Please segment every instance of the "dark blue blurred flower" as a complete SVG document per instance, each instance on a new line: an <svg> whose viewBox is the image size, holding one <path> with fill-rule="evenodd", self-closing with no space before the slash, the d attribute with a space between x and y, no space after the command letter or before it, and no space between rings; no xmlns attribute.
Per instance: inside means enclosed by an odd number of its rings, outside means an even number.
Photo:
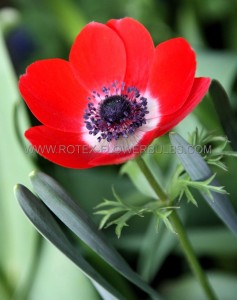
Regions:
<svg viewBox="0 0 237 300"><path fill-rule="evenodd" d="M6 40L7 47L13 63L15 69L17 73L21 73L21 71L25 66L26 61L33 52L35 48L36 47L31 35L30 34L26 28L22 27L17 27L19 28L15 28L7 35Z"/></svg>

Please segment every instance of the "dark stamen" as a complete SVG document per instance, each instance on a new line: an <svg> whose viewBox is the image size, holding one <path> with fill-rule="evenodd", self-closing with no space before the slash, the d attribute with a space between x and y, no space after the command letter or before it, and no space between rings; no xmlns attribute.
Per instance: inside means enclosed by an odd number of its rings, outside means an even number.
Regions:
<svg viewBox="0 0 237 300"><path fill-rule="evenodd" d="M97 139L100 143L103 139L109 142L113 140L118 140L120 137L127 138L131 135L135 134L136 130L144 124L146 124L146 120L145 116L148 112L147 107L147 99L141 95L136 87L125 87L124 83L121 84L120 91L121 95L118 94L119 88L117 82L113 82L110 87L102 87L103 96L95 91L92 92L92 98L96 99L97 98L98 104L94 104L89 96L88 98L89 102L88 107L85 111L84 116L86 127L91 135L98 135Z"/></svg>
<svg viewBox="0 0 237 300"><path fill-rule="evenodd" d="M102 119L108 122L113 123L119 123L122 119L130 114L131 110L129 101L123 96L115 95L116 96L111 96L106 99L101 103L99 112Z"/></svg>

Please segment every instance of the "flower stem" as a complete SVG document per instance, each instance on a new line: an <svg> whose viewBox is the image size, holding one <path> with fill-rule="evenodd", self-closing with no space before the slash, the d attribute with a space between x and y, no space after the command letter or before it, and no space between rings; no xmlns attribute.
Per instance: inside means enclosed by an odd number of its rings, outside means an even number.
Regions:
<svg viewBox="0 0 237 300"><path fill-rule="evenodd" d="M180 243L183 250L185 254L191 268L193 272L196 276L204 290L208 298L209 299L213 300L217 299L211 286L196 256L193 248L189 240L183 225L176 211L173 211L169 218L179 238Z"/></svg>
<svg viewBox="0 0 237 300"><path fill-rule="evenodd" d="M184 227L176 211L173 211L169 218L178 237L182 248L184 252L189 263L190 267L202 286L208 299L213 300L217 299L211 286L196 256L193 248L189 240ZM136 158L136 162L142 172L151 186L158 197L162 201L168 201L168 196L164 192L155 178L141 156Z"/></svg>

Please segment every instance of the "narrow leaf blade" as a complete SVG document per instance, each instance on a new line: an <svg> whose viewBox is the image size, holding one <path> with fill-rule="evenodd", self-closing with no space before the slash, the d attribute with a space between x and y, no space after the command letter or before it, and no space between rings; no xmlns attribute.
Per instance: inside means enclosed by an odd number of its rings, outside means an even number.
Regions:
<svg viewBox="0 0 237 300"><path fill-rule="evenodd" d="M96 253L100 256L117 271L133 283L146 292L154 299L160 299L159 295L133 271L127 263L117 251L110 244L101 231L99 231L93 222L89 218L78 204L73 200L69 196L56 181L47 175L41 172L34 172L30 175L33 188L42 200L57 217L84 242Z"/></svg>
<svg viewBox="0 0 237 300"><path fill-rule="evenodd" d="M93 284L101 295L106 295L103 299L107 300L110 299L125 299L83 258L76 248L72 245L63 232L55 219L43 202L39 199L25 187L22 185L18 185L15 189L15 195L21 207L27 216L41 234L53 244L71 260L78 266L87 277L89 277Z"/></svg>
<svg viewBox="0 0 237 300"><path fill-rule="evenodd" d="M203 181L209 179L213 174L209 167L200 154L197 153L192 146L185 141L179 134L174 133L170 133L170 139L173 146L180 151L175 151L181 163L190 177L194 181ZM219 217L236 236L237 234L237 215L229 199L226 194L220 194L215 192L211 192L213 199L212 201L206 194L201 192L202 196ZM213 181L209 184L219 187L220 185L217 179L213 179ZM179 150L182 149L182 151Z"/></svg>

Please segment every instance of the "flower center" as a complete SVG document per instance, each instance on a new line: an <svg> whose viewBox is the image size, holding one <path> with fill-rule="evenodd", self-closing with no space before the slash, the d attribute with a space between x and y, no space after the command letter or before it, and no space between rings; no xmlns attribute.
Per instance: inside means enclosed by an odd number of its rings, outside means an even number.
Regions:
<svg viewBox="0 0 237 300"><path fill-rule="evenodd" d="M124 96L114 95L116 96L111 96L106 99L101 103L100 108L100 113L101 119L107 122L114 123L120 123L121 120L129 115L131 112L130 104L128 100Z"/></svg>
<svg viewBox="0 0 237 300"><path fill-rule="evenodd" d="M147 100L145 97L141 96L137 88L133 87L126 87L123 82L119 87L118 83L113 83L108 87L102 87L101 91L102 95L94 90L92 93L92 97L88 97L89 103L84 115L85 123L89 133L97 137L97 141L106 140L109 142L113 140L117 140L121 137L126 138L135 133L137 129L147 122L145 116L149 113L147 109Z"/></svg>

